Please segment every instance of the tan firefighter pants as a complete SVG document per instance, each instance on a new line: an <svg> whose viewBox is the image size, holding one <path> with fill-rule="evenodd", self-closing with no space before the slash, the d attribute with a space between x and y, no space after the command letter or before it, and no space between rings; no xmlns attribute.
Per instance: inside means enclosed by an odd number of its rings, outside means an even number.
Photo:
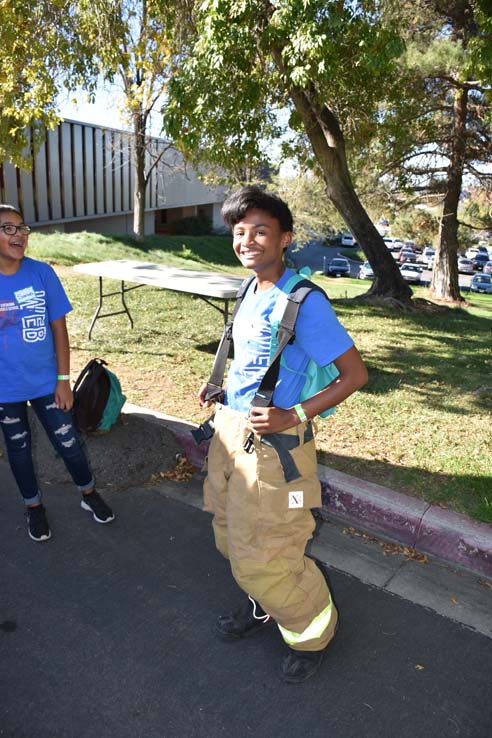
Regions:
<svg viewBox="0 0 492 738"><path fill-rule="evenodd" d="M306 544L312 536L315 525L310 509L321 505L320 486L317 473L314 439L304 442L304 433L312 434L310 425L303 423L283 433L290 436L288 446L298 445L290 451L291 457L301 476L288 484L285 480L285 469L280 462L278 453L258 436L254 436L254 452L249 454L242 447L249 432L245 415L218 404L215 415L215 433L211 442L208 461L208 475L204 487L205 510L214 513L213 527L217 549L230 561L233 576L240 587L260 603L262 607L277 623L285 642L293 649L314 651L323 649L334 636L338 616L325 580L315 563L304 555Z"/></svg>

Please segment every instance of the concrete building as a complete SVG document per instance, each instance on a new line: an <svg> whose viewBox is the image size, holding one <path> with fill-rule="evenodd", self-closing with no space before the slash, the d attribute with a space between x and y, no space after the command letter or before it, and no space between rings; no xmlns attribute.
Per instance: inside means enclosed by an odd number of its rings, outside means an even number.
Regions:
<svg viewBox="0 0 492 738"><path fill-rule="evenodd" d="M132 161L134 136L128 132L65 119L55 130L49 132L45 142L34 158L34 165L31 171L20 170L8 162L0 163L0 201L22 208L25 221L37 230L57 230L68 232L86 230L109 234L127 234L133 231L133 174ZM152 170L146 194L145 233L149 234L169 232L173 222L184 217L203 214L211 219L215 230L222 230L223 224L219 213L224 197L224 189L207 187L198 178L192 168L185 164L181 155L164 139L152 138L149 147L148 162L160 155L159 164Z"/></svg>

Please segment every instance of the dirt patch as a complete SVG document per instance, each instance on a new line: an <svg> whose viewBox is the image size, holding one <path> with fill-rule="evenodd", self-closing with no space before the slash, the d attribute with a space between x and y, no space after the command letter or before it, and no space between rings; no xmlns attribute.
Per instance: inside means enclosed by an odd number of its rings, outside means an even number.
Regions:
<svg viewBox="0 0 492 738"><path fill-rule="evenodd" d="M107 487L128 488L146 483L154 476L174 468L176 464L176 454L181 451L171 431L161 425L132 414L123 414L119 422L108 433L83 436L83 442L99 488ZM62 460L57 455L34 414L30 411L30 420L32 432L34 462L40 485L67 483L71 481ZM6 461L3 436L0 440L0 459Z"/></svg>

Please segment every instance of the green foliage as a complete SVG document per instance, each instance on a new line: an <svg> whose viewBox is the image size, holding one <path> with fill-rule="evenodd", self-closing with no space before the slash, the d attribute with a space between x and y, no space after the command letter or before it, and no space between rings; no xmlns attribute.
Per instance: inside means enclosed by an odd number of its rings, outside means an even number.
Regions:
<svg viewBox="0 0 492 738"><path fill-rule="evenodd" d="M399 212L392 224L391 229L392 236L404 239L413 240L417 246L421 247L425 245L434 243L437 236L439 224L438 218L431 211L418 208L412 208Z"/></svg>
<svg viewBox="0 0 492 738"><path fill-rule="evenodd" d="M278 195L288 203L293 215L295 227L294 234L294 240L298 246L315 239L324 239L339 230L343 227L343 221L326 195L326 187L321 177L309 170L290 177L274 177L266 188Z"/></svg>
<svg viewBox="0 0 492 738"><path fill-rule="evenodd" d="M166 131L194 158L232 167L258 160L262 155L261 140L280 136L281 128L273 113L276 107L292 107L291 95L293 88L305 90L320 109L327 104L344 124L344 133L350 139L370 137L377 111L377 104L392 73L395 59L403 49L402 42L392 29L375 21L372 3L313 0L294 1L279 4L254 0L239 3L234 0L206 0L195 9L196 33L190 37L186 58L180 57L176 74L169 86L169 95L163 112ZM300 119L294 114L289 121L294 130L299 130Z"/></svg>
<svg viewBox="0 0 492 738"><path fill-rule="evenodd" d="M56 97L63 86L75 86L85 83L89 86L89 78L93 70L92 59L81 54L75 50L70 38L74 32L72 7L64 0L1 0L0 49L0 160L11 159L15 164L29 168L32 164L32 155L44 139L46 130L54 128L60 122L56 107Z"/></svg>
<svg viewBox="0 0 492 738"><path fill-rule="evenodd" d="M203 235L210 235L212 232L212 223L211 219L204 215L199 215L197 216L190 216L182 218L173 222L170 228L173 234L198 236Z"/></svg>

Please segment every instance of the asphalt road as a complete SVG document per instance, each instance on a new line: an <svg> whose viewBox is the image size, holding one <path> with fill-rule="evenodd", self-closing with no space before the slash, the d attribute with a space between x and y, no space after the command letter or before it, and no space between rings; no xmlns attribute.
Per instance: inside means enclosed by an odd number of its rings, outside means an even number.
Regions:
<svg viewBox="0 0 492 738"><path fill-rule="evenodd" d="M0 555L2 559L0 611L0 734L1 738L279 738L455 738L490 738L492 725L492 638L431 610L332 567L332 585L341 615L341 627L319 673L304 685L285 685L276 675L285 647L274 625L253 639L230 644L215 640L211 632L215 617L237 605L244 597L233 583L228 564L214 549L209 515L152 487L105 493L117 516L111 525L98 525L79 506L78 497L68 485L53 485L44 494L54 535L50 541L38 545L27 537L20 502L4 465L0 463ZM340 536L340 554L347 536Z"/></svg>

